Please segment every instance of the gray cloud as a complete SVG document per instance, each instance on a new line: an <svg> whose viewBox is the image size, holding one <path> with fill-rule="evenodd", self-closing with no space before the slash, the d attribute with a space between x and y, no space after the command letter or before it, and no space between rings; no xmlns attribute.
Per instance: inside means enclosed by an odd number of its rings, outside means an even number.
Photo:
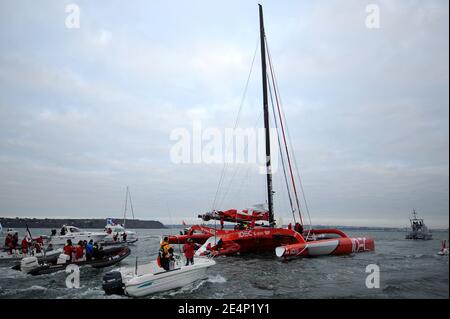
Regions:
<svg viewBox="0 0 450 319"><path fill-rule="evenodd" d="M195 221L195 214L211 208L222 165L176 165L169 162L170 132L179 127L191 128L193 120L201 119L204 127L233 127L258 36L257 2L231 2L220 6L206 1L180 2L175 6L157 2L134 2L134 6L111 2L108 7L92 1L81 2L81 30L69 30L64 27L64 1L43 1L38 4L18 1L0 4L0 216L27 216L104 217L121 215L125 185L130 185L138 218L159 219L165 222ZM381 29L369 30L364 26L366 1L293 1L265 3L266 29L272 56L275 65L296 157L299 162L313 223L404 226L412 207L418 208L432 227L448 227L448 128L448 3L444 1L378 1L381 11ZM227 179L238 171L222 206L241 208L264 200L265 189L264 178L253 168L231 166ZM261 111L260 72L257 59L242 116L241 126L253 125ZM281 174L274 177L278 212L286 220L289 216Z"/></svg>

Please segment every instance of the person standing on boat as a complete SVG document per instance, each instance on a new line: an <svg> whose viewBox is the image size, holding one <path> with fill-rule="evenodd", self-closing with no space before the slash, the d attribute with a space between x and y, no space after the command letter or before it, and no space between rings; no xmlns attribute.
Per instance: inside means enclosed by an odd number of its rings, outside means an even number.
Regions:
<svg viewBox="0 0 450 319"><path fill-rule="evenodd" d="M299 223L297 222L294 227L294 230L299 233L302 234L303 232L303 226Z"/></svg>
<svg viewBox="0 0 450 319"><path fill-rule="evenodd" d="M184 244L183 249L184 255L185 253L186 262L185 266L188 266L190 262L193 266L194 262L194 259L195 245L192 239L190 238L188 238L186 243Z"/></svg>
<svg viewBox="0 0 450 319"><path fill-rule="evenodd" d="M12 238L12 247L13 249L17 249L18 244L19 240L19 237L18 232L15 232L15 233Z"/></svg>
<svg viewBox="0 0 450 319"><path fill-rule="evenodd" d="M173 258L173 248L170 246L168 237L164 237L164 238L160 245L159 254L160 263L162 268L166 270L170 270L170 262Z"/></svg>
<svg viewBox="0 0 450 319"><path fill-rule="evenodd" d="M30 245L31 242L28 237L29 236L25 236L22 241L21 244L22 252L24 255L28 253L28 249Z"/></svg>
<svg viewBox="0 0 450 319"><path fill-rule="evenodd" d="M11 234L7 234L6 238L5 239L5 248L9 250L12 255L12 236Z"/></svg>

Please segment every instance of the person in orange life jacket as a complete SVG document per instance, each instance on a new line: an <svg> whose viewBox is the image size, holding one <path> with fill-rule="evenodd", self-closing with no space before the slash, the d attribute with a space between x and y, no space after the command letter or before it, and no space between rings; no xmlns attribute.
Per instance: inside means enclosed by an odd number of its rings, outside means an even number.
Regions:
<svg viewBox="0 0 450 319"><path fill-rule="evenodd" d="M192 239L190 238L188 238L186 243L185 243L183 247L183 251L185 255L186 259L186 264L184 265L188 266L190 262L193 266L194 262L194 259L195 245Z"/></svg>
<svg viewBox="0 0 450 319"><path fill-rule="evenodd" d="M164 237L164 238L160 245L159 254L158 256L160 260L161 266L162 268L166 270L170 270L170 263L172 259L173 261L173 249L168 242L168 237Z"/></svg>
<svg viewBox="0 0 450 319"><path fill-rule="evenodd" d="M83 259L84 255L84 248L83 241L80 240L75 250L75 260L79 260Z"/></svg>

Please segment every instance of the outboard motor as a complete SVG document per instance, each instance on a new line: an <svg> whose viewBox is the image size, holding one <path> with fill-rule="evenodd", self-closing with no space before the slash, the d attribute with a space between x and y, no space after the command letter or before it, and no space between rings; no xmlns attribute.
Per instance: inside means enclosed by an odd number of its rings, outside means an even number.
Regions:
<svg viewBox="0 0 450 319"><path fill-rule="evenodd" d="M119 295L123 295L124 293L122 278L121 273L117 271L112 271L107 273L103 276L103 280L102 287L106 294L109 295L115 294Z"/></svg>
<svg viewBox="0 0 450 319"><path fill-rule="evenodd" d="M22 259L20 265L20 269L23 273L27 274L29 272L33 269L39 267L38 259L35 257L26 257Z"/></svg>

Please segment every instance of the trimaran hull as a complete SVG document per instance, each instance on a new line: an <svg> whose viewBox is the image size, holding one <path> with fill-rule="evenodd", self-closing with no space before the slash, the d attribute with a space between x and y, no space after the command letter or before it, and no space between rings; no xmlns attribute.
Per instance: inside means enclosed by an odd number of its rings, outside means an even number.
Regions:
<svg viewBox="0 0 450 319"><path fill-rule="evenodd" d="M268 206L267 217L270 227L255 227L256 221L261 218L254 217L247 221L236 222L242 224L247 223L248 229L244 230L218 230L214 228L203 226L193 226L187 236L170 236L169 243L184 243L188 237L199 243L204 243L201 249L203 253L217 255L233 255L239 253L275 252L280 257L297 257L331 255L348 254L357 252L374 250L374 241L370 238L350 238L343 232L335 229L315 230L302 231L297 227L298 232L292 229L276 228L274 218L271 157L270 142L268 95L270 88L267 77L270 69L272 87L275 97L288 167L295 201L300 219L299 227L303 224L298 195L287 144L277 91L270 56L268 54L269 70L266 65L266 38L264 28L262 5L259 5L261 64L263 92L263 102L265 137L267 192L267 202ZM213 211L204 215L204 220L219 219L223 223L226 218L236 216L237 210L233 209L226 211ZM282 152L280 152L284 174L293 215L295 210L291 198L289 185ZM274 121L278 131L275 109L271 92L271 99L274 115ZM214 236L214 243L207 239ZM265 217L265 212L261 215Z"/></svg>

